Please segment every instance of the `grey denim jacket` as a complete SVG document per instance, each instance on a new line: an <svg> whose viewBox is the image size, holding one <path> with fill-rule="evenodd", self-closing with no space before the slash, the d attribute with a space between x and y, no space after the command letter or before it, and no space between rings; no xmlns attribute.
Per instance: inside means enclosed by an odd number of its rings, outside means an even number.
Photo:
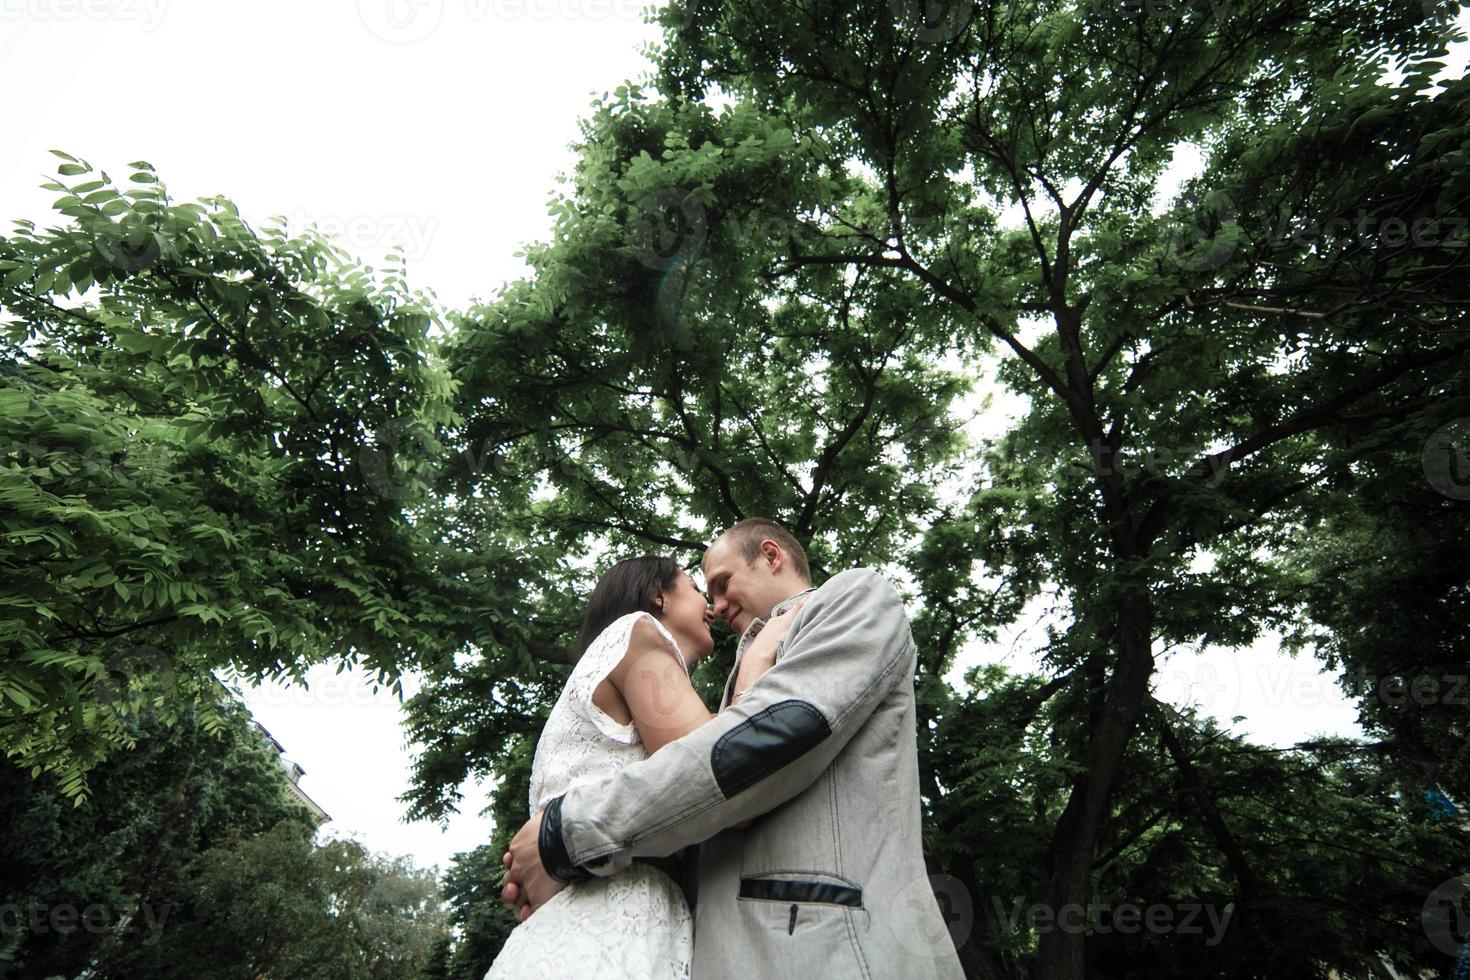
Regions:
<svg viewBox="0 0 1470 980"><path fill-rule="evenodd" d="M900 597L890 583L869 568L838 573L812 594L791 625L782 655L737 704L645 760L571 789L548 802L538 844L544 867L560 881L617 873L638 857L663 857L700 841L694 975L701 980L759 977L963 978L960 962L926 874L921 850L914 686L916 651ZM746 818L755 818L749 830L725 829Z"/></svg>

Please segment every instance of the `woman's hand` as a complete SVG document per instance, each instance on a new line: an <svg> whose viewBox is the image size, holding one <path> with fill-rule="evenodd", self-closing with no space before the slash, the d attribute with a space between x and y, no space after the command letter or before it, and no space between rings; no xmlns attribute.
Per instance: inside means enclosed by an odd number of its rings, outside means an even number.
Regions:
<svg viewBox="0 0 1470 980"><path fill-rule="evenodd" d="M731 704L736 703L751 684L775 663L779 644L788 633L797 612L808 600L802 599L786 612L768 621L743 653L736 678L735 691Z"/></svg>
<svg viewBox="0 0 1470 980"><path fill-rule="evenodd" d="M796 613L806 604L807 599L803 598L785 612L767 621L759 633L747 649L745 656L756 655L769 658L773 664L779 642L788 634Z"/></svg>

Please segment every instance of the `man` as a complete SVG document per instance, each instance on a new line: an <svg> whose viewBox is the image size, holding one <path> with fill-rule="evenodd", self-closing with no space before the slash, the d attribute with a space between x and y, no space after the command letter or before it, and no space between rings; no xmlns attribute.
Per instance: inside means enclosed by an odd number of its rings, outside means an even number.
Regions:
<svg viewBox="0 0 1470 980"><path fill-rule="evenodd" d="M714 611L742 635L719 715L647 759L556 797L517 833L504 860L508 869L502 899L526 916L572 880L624 870L635 857L662 857L703 840L698 856L694 975L704 978L797 977L961 978L963 974L922 863L913 681L917 654L900 598L890 584L868 568L846 571L812 590L805 552L792 535L775 523L757 517L732 526L705 552L704 571ZM776 663L743 692L733 690L743 652L767 621L804 601L791 620ZM729 829L753 817L750 829Z"/></svg>

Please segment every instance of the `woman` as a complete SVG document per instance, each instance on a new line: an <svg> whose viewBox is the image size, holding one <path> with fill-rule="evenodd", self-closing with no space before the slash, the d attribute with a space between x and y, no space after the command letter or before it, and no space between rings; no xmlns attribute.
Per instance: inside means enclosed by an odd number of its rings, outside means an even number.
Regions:
<svg viewBox="0 0 1470 980"><path fill-rule="evenodd" d="M532 765L530 814L577 782L643 759L710 720L712 716L690 683L689 668L712 651L711 610L694 581L672 559L645 556L618 562L602 576L589 599L578 641L580 656L542 732ZM569 884L513 930L484 980L561 976L688 978L692 959L692 918L679 885L660 869L637 862L621 874ZM765 626L743 654L735 690L742 691L775 662L775 650L793 619L788 614Z"/></svg>

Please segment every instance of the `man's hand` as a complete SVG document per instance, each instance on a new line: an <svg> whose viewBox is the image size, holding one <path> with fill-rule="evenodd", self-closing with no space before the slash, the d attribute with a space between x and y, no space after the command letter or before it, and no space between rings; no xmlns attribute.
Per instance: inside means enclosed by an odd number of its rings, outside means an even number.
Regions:
<svg viewBox="0 0 1470 980"><path fill-rule="evenodd" d="M550 877L542 866L539 853L539 836L544 810L539 808L534 817L523 825L510 842L509 849L503 856L502 861L506 868L506 881L501 891L502 903L515 911L518 920L523 922L538 908L565 887L564 883Z"/></svg>

